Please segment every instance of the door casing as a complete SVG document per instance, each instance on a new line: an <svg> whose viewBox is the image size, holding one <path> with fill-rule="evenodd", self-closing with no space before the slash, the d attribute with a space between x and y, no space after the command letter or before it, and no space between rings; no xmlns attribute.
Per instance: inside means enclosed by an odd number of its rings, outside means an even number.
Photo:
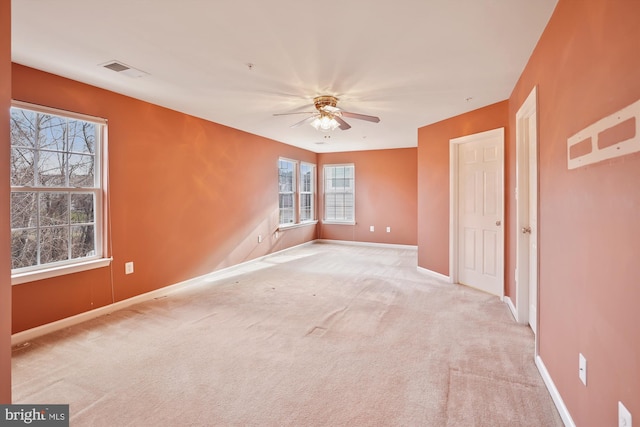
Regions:
<svg viewBox="0 0 640 427"><path fill-rule="evenodd" d="M515 302L516 310L515 315L517 323L530 324L530 296L533 286L535 290L536 301L534 302L537 314L539 314L538 280L534 283L530 283L530 272L532 268L538 273L539 236L537 225L532 230L536 243L536 254L531 254L530 238L522 232L523 227L530 227L529 216L531 211L538 212L538 201L537 182L538 178L537 153L538 138L537 123L537 87L534 87L516 114L516 191L515 195L516 205L516 268L515 274L516 288ZM531 326L534 333L538 330L539 316L536 314L536 324ZM530 187L530 183L536 184ZM534 275L538 279L538 274ZM531 262L532 258L535 262Z"/></svg>

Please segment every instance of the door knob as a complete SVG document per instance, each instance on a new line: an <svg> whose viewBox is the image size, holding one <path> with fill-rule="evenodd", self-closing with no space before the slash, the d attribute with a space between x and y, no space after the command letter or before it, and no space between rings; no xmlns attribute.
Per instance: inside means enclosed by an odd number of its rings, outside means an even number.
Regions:
<svg viewBox="0 0 640 427"><path fill-rule="evenodd" d="M531 232L531 228L529 227L522 227L522 233L525 234L530 234Z"/></svg>
<svg viewBox="0 0 640 427"><path fill-rule="evenodd" d="M501 224L501 222L502 221L498 220L495 222L496 226L500 226Z"/></svg>

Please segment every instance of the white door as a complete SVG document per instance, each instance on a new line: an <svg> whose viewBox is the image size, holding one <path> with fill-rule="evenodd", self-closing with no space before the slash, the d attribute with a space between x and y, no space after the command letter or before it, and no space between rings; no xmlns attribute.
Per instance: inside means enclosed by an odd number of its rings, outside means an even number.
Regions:
<svg viewBox="0 0 640 427"><path fill-rule="evenodd" d="M516 202L518 234L516 249L516 311L518 323L529 324L535 334L537 330L538 281L538 223L537 219L538 201L537 176L537 92L535 87L516 115Z"/></svg>
<svg viewBox="0 0 640 427"><path fill-rule="evenodd" d="M464 141L458 145L458 265L458 282L498 296L504 295L504 274L503 270L504 258L503 250L504 244L502 220L503 220L503 148L504 136L503 128L466 137Z"/></svg>

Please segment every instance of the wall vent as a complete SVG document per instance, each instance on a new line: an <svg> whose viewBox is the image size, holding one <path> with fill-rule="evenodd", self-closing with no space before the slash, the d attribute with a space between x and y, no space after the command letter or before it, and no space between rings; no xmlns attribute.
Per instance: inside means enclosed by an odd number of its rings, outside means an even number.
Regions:
<svg viewBox="0 0 640 427"><path fill-rule="evenodd" d="M143 71L127 65L119 61L114 60L100 65L110 70L126 75L130 77L136 78L143 77L149 74Z"/></svg>

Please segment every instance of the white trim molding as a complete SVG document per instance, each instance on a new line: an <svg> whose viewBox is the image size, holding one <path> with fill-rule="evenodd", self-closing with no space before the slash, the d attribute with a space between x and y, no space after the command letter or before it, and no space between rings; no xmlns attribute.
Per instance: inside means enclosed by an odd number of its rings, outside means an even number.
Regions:
<svg viewBox="0 0 640 427"><path fill-rule="evenodd" d="M560 394L555 385L540 356L538 354L535 358L535 363L556 407L563 422L566 427L575 427L575 424Z"/></svg>
<svg viewBox="0 0 640 427"><path fill-rule="evenodd" d="M326 239L319 239L314 242L323 243L330 243L344 245L359 246L382 247L386 248L407 249L412 249L417 250L417 245L388 244L386 243L364 242L362 241L334 240Z"/></svg>
<svg viewBox="0 0 640 427"><path fill-rule="evenodd" d="M82 262L78 262L26 272L13 274L11 280L11 285L17 285L34 281L85 271L109 266L112 261L112 258L99 258Z"/></svg>
<svg viewBox="0 0 640 427"><path fill-rule="evenodd" d="M450 277L440 273L418 266L417 269L419 272L427 275L432 277L433 278L444 281L450 283L451 283Z"/></svg>
<svg viewBox="0 0 640 427"><path fill-rule="evenodd" d="M503 301L508 307L515 321L517 322L517 312L515 307L510 297L506 295L502 298Z"/></svg>

